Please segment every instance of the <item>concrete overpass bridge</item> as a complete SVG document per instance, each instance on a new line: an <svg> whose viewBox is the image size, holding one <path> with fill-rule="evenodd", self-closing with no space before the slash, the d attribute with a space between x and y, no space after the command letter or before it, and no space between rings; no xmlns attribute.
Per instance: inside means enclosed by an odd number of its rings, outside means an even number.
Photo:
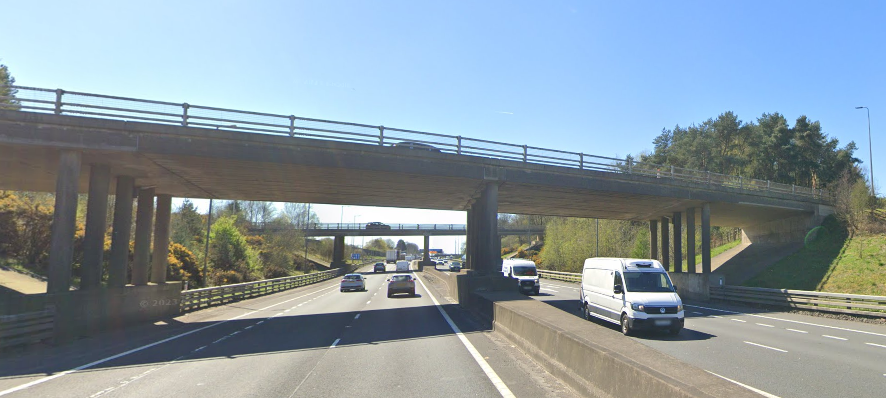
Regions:
<svg viewBox="0 0 886 398"><path fill-rule="evenodd" d="M24 87L17 87L20 106L0 113L0 189L54 192L56 197L49 271L48 293L68 296L78 193L89 193L80 293L101 290L103 240L109 192L116 195L108 288L164 286L172 197L230 199L400 207L466 211L467 265L478 275L491 275L499 262L500 242L496 216L498 212L649 221L653 257L669 264L672 243L677 272L682 272L681 233L671 233L687 226L689 272L710 272L710 225L742 227L746 239L757 244L802 240L807 230L831 212L829 194L821 190L566 151L386 127L165 102ZM137 197L132 275L127 274L132 205ZM701 227L702 268L695 269L695 226Z"/></svg>

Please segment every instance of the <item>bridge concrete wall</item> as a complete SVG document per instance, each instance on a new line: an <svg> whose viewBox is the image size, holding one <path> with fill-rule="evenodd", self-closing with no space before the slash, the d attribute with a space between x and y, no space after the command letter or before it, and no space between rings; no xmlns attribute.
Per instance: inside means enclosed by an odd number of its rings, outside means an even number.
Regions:
<svg viewBox="0 0 886 398"><path fill-rule="evenodd" d="M677 292L682 299L686 299L702 301L709 301L709 290L711 275L690 273L672 272L668 274L672 281L677 287Z"/></svg>
<svg viewBox="0 0 886 398"><path fill-rule="evenodd" d="M616 397L759 397L755 393L653 349L619 335L588 333L589 329L602 327L562 311L554 310L548 305L513 292L473 292L470 299L472 309L492 319L494 329L535 359L549 372L568 384L583 396Z"/></svg>
<svg viewBox="0 0 886 398"><path fill-rule="evenodd" d="M103 330L122 327L143 322L151 322L176 316L180 313L181 282L176 281L157 285L129 286L122 288L103 288L81 291L73 291L61 293L26 295L4 297L4 304L0 309L0 314L11 314L43 310L48 304L56 307L55 329L55 342L65 342Z"/></svg>
<svg viewBox="0 0 886 398"><path fill-rule="evenodd" d="M834 214L834 207L825 205L817 205L813 214L809 215L800 215L772 220L745 227L742 228L742 243L750 243L760 245L782 245L792 243L800 243L804 241L807 233L815 227L821 225L822 221L829 215Z"/></svg>

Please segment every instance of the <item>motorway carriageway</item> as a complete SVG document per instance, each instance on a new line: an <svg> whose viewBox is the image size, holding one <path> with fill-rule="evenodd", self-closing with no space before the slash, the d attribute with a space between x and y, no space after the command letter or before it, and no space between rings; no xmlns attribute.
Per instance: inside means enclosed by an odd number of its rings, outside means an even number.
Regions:
<svg viewBox="0 0 886 398"><path fill-rule="evenodd" d="M641 343L720 376L758 390L764 395L786 397L886 397L886 325L856 322L781 312L775 312L735 305L683 302L686 318L685 327L678 336L657 332L643 333L631 338ZM541 279L541 295L534 298L579 317L579 284ZM589 325L589 333L621 333L618 326L595 318Z"/></svg>
<svg viewBox="0 0 886 398"><path fill-rule="evenodd" d="M425 288L428 279L416 273L425 283L417 283L417 297L401 296L386 297L387 278L392 274L367 274L367 292L339 292L339 278L271 295L182 315L166 325L136 327L56 347L35 348L0 360L0 396L23 397L217 397L221 396L288 397L378 396L391 397L461 397L466 396L575 397L574 393L512 346L454 305L444 302L445 312ZM454 323L464 334L454 332Z"/></svg>

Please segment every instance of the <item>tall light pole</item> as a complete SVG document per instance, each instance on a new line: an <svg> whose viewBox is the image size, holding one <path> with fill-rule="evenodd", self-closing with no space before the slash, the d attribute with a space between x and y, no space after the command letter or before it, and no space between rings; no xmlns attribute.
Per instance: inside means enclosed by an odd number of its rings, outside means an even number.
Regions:
<svg viewBox="0 0 886 398"><path fill-rule="evenodd" d="M870 159L869 163L871 179L871 185L872 195L876 198L876 191L874 187L874 181L872 159L872 147L871 134L870 119L870 115L869 108L865 106L858 106L854 109L860 109L864 108L867 112L868 125L869 129L869 159Z"/></svg>

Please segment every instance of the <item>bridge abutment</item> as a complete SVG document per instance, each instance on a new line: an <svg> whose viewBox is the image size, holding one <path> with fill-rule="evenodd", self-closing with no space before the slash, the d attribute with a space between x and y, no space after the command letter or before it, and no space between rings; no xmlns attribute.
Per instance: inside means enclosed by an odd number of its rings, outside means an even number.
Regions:
<svg viewBox="0 0 886 398"><path fill-rule="evenodd" d="M695 215L696 210L694 207L686 208L686 220L687 264L687 273L697 273L696 264L696 253L695 246L696 242L695 237L696 232Z"/></svg>
<svg viewBox="0 0 886 398"><path fill-rule="evenodd" d="M674 272L683 272L682 243L682 216L681 212L674 212L673 217L673 225L674 265Z"/></svg>
<svg viewBox="0 0 886 398"><path fill-rule="evenodd" d="M670 268L670 229L669 225L670 223L667 217L661 217L660 223L661 233L661 262L663 266L666 270Z"/></svg>
<svg viewBox="0 0 886 398"><path fill-rule="evenodd" d="M345 235L334 236L333 247L333 260L330 265L331 267L336 268L344 267L346 264L344 257L345 247Z"/></svg>
<svg viewBox="0 0 886 398"><path fill-rule="evenodd" d="M110 167L105 164L92 164L90 168L86 220L83 249L83 261L81 265L81 273L80 290L87 290L99 287L101 283L106 225L107 209L110 180Z"/></svg>
<svg viewBox="0 0 886 398"><path fill-rule="evenodd" d="M702 274L711 274L711 243L710 236L711 232L710 217L710 203L704 203L702 207L701 216L701 239L702 261Z"/></svg>
<svg viewBox="0 0 886 398"><path fill-rule="evenodd" d="M657 220L650 220L649 223L650 245L650 258L658 260L658 251L659 247L658 232L658 224Z"/></svg>

